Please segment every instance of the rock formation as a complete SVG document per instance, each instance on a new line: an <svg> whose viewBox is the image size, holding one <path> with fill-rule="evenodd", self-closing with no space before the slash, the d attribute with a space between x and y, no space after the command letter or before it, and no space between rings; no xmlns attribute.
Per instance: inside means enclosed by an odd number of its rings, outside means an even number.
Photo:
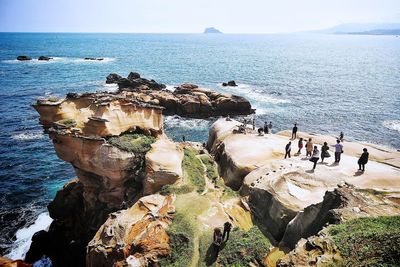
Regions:
<svg viewBox="0 0 400 267"><path fill-rule="evenodd" d="M171 253L171 249L169 245L169 238L166 230L171 223L173 214L175 211L173 204L175 195L163 196L157 194L143 197L130 208L126 210L122 210L115 213L110 214L106 222L102 225L88 245L87 254L86 266L92 267L103 266L151 266L161 257L165 257Z"/></svg>
<svg viewBox="0 0 400 267"><path fill-rule="evenodd" d="M18 56L17 59L19 61L27 61L32 60L32 58L28 56L22 55L20 56Z"/></svg>
<svg viewBox="0 0 400 267"><path fill-rule="evenodd" d="M119 95L139 101L154 105L158 105L164 107L163 115L177 115L189 117L199 117L201 118L213 116L240 115L247 115L253 113L250 103L244 98L239 96L219 93L206 88L201 88L196 85L190 84L183 84L179 86L172 92L165 89L165 85L152 80L148 80L140 77L138 73L131 72L127 78L122 78L120 75L113 73L107 76L106 83L117 83L119 87Z"/></svg>
<svg viewBox="0 0 400 267"><path fill-rule="evenodd" d="M388 192L400 191L400 169L370 160L368 172L361 175L355 171L358 156L350 149L345 151L340 165L319 164L315 171L310 170L312 164L303 157L297 156L284 160L284 148L289 138L283 134L259 136L248 126L246 135L238 132L239 121L220 119L214 123L210 129L207 147L219 164L219 170L226 183L236 190L240 189L258 226L276 244L293 249L299 239L316 234L327 223L334 223L350 216L377 216L399 214L400 210L386 200L378 200L345 187L335 189L337 185L346 182L354 185L358 190L372 188ZM388 159L391 155L392 163L398 158L396 150L385 154ZM346 147L357 146L349 142L345 142Z"/></svg>
<svg viewBox="0 0 400 267"><path fill-rule="evenodd" d="M220 34L223 33L217 29L213 27L208 27L210 28L206 28L204 31L205 34L217 34L215 33Z"/></svg>
<svg viewBox="0 0 400 267"><path fill-rule="evenodd" d="M237 86L236 82L233 80L229 81L227 83L225 82L222 83L222 86L229 86L233 87Z"/></svg>
<svg viewBox="0 0 400 267"><path fill-rule="evenodd" d="M103 93L92 94L68 94L66 98L39 100L34 106L40 115L40 122L52 140L58 157L72 164L78 178L65 185L48 207L50 215L54 220L48 232L37 232L27 256L28 262L33 262L44 254L49 255L57 266L82 266L85 259L85 247L107 218L109 214L134 203L143 195L143 187L146 191L145 194L153 193L165 184L176 182L182 175L181 164L184 153L163 135L162 107L148 104L116 95ZM150 150L149 155L145 154Z"/></svg>
<svg viewBox="0 0 400 267"><path fill-rule="evenodd" d="M54 58L50 57L44 56L39 56L38 60L41 61L48 61Z"/></svg>

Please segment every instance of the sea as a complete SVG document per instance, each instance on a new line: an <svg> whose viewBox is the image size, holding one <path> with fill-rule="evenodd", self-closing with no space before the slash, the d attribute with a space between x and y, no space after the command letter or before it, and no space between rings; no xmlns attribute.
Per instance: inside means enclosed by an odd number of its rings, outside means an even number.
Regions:
<svg viewBox="0 0 400 267"><path fill-rule="evenodd" d="M39 98L64 95L69 92L115 91L117 86L105 84L105 77L110 73L118 73L125 77L132 71L138 72L144 77L166 84L171 88L185 82L197 84L221 92L245 96L256 110L256 123L260 126L266 121L273 123L273 131L290 129L296 121L301 131L337 136L343 130L346 139L376 143L400 150L400 38L396 36L378 36L326 34L267 34L263 35L217 34L118 34L62 33L0 33L0 254L16 259L24 257L34 232L48 227L51 222L46 207L66 181L76 176L70 165L57 158L49 138L43 133L38 121L39 117L31 105ZM165 117L165 130L171 138L178 141L185 135L187 141L207 141L209 127L216 118L204 119L187 119L176 116ZM235 79L238 87L222 87L220 83ZM15 60L20 54L32 57L32 61L22 62ZM50 62L37 61L40 55L54 57ZM105 59L101 61L85 61L84 57L96 57Z"/></svg>

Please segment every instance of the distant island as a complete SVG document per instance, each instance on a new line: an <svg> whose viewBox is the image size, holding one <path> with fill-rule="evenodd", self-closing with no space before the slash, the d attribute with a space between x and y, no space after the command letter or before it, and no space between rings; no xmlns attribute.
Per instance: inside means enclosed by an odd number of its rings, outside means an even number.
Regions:
<svg viewBox="0 0 400 267"><path fill-rule="evenodd" d="M205 34L211 33L215 33L222 34L222 32L217 29L213 27L208 27L210 28L206 28L204 31Z"/></svg>
<svg viewBox="0 0 400 267"><path fill-rule="evenodd" d="M400 35L400 28L398 29L378 29L366 31L358 32L349 32L348 34L368 35Z"/></svg>

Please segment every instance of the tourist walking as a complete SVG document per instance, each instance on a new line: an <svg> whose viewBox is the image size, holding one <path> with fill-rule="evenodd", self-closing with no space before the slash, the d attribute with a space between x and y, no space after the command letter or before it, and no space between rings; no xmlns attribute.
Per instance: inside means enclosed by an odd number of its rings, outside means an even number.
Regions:
<svg viewBox="0 0 400 267"><path fill-rule="evenodd" d="M335 145L335 163L339 163L341 159L341 155L343 152L343 145L341 144L339 139L338 139L336 144Z"/></svg>
<svg viewBox="0 0 400 267"><path fill-rule="evenodd" d="M298 146L299 150L298 148L298 153L300 156L301 152L301 151L303 147L303 138L300 138L298 142Z"/></svg>
<svg viewBox="0 0 400 267"><path fill-rule="evenodd" d="M290 156L291 150L291 141L289 141L285 148L285 157L284 157L286 160L287 156L290 158L291 158L291 154Z"/></svg>
<svg viewBox="0 0 400 267"><path fill-rule="evenodd" d="M269 133L268 128L268 124L266 121L264 124L264 133L267 134Z"/></svg>
<svg viewBox="0 0 400 267"><path fill-rule="evenodd" d="M344 135L343 131L341 131L339 137L339 139L342 143L344 140Z"/></svg>
<svg viewBox="0 0 400 267"><path fill-rule="evenodd" d="M232 224L229 222L225 222L224 225L223 236L222 238L224 241L226 236L226 241L229 240L229 235L232 228Z"/></svg>
<svg viewBox="0 0 400 267"><path fill-rule="evenodd" d="M369 158L369 154L366 147L365 149L364 147L363 152L358 161L359 168L358 171L360 171L364 172L365 170L365 164L367 164Z"/></svg>
<svg viewBox="0 0 400 267"><path fill-rule="evenodd" d="M314 163L313 168L311 169L315 170L317 162L318 162L319 158L319 153L320 153L317 147L318 146L314 146L314 148L312 152L312 158L311 156L310 161Z"/></svg>
<svg viewBox="0 0 400 267"><path fill-rule="evenodd" d="M313 150L313 147L312 138L309 138L308 142L306 144L306 157L310 156L310 158Z"/></svg>
<svg viewBox="0 0 400 267"><path fill-rule="evenodd" d="M326 158L330 157L330 155L328 151L329 150L329 146L328 146L327 142L324 142L323 146L321 148L321 160L322 164L324 162L324 158Z"/></svg>
<svg viewBox="0 0 400 267"><path fill-rule="evenodd" d="M271 133L272 135L272 123L271 120L268 126L269 130L270 135Z"/></svg>
<svg viewBox="0 0 400 267"><path fill-rule="evenodd" d="M213 239L213 243L217 253L219 252L220 247L222 244L223 240L223 236L222 232L220 228L215 228L214 231Z"/></svg>
<svg viewBox="0 0 400 267"><path fill-rule="evenodd" d="M293 128L292 129L292 140L295 140L297 137L297 132L298 128L296 123L295 123Z"/></svg>

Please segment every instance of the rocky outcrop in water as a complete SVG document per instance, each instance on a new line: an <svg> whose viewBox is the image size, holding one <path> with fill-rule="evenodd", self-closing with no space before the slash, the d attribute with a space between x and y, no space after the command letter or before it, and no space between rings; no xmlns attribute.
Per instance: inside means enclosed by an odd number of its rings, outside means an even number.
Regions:
<svg viewBox="0 0 400 267"><path fill-rule="evenodd" d="M45 56L39 56L38 60L41 61L48 61L54 58L51 57Z"/></svg>
<svg viewBox="0 0 400 267"><path fill-rule="evenodd" d="M19 61L27 61L32 60L32 58L28 56L22 55L20 56L18 56L17 59Z"/></svg>
<svg viewBox="0 0 400 267"><path fill-rule="evenodd" d="M228 86L233 87L237 86L236 82L233 80L231 80L227 82L224 82L223 81L222 86Z"/></svg>
<svg viewBox="0 0 400 267"><path fill-rule="evenodd" d="M244 98L239 96L219 93L206 88L202 88L193 84L183 84L175 88L174 91L165 90L166 86L153 80L148 80L140 77L139 73L131 72L127 78L123 78L119 75L114 73L107 76L106 83L116 83L119 87L119 95L154 105L158 105L164 108L163 113L167 115L177 115L189 117L201 117L201 118L213 116L240 115L245 115L253 113L250 103Z"/></svg>

